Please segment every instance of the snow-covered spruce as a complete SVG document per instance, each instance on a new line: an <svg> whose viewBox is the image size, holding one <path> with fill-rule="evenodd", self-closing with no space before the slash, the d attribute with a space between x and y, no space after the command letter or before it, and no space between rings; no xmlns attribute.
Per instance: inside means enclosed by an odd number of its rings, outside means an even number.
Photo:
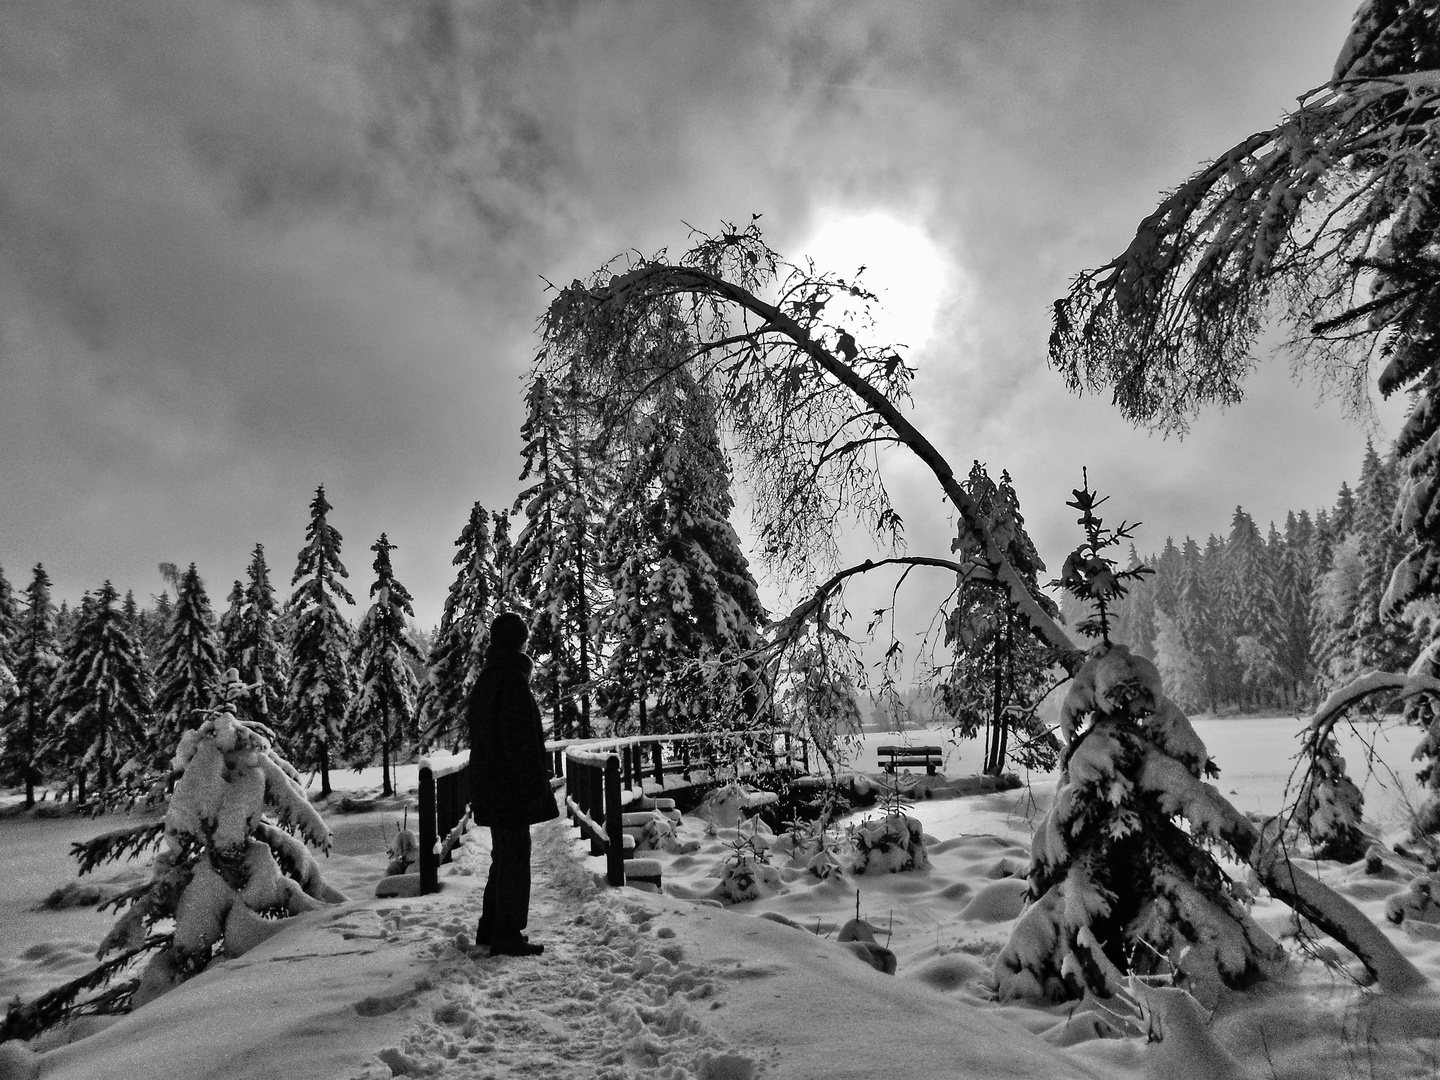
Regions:
<svg viewBox="0 0 1440 1080"><path fill-rule="evenodd" d="M383 796L395 793L394 768L403 745L416 743L415 704L418 682L412 664L423 665L424 658L406 633L406 616L414 617L411 595L394 575L389 553L396 549L383 532L370 550L377 552L373 567L376 577L370 588L371 604L357 632L350 663L358 675L358 687L345 717L345 731L351 758L358 768L371 763L380 754Z"/></svg>
<svg viewBox="0 0 1440 1080"><path fill-rule="evenodd" d="M908 870L926 868L929 864L921 823L915 818L900 811L862 821L854 827L852 834L856 857L853 872L857 874L878 873L893 873ZM817 876L823 877L827 875L817 870Z"/></svg>
<svg viewBox="0 0 1440 1080"><path fill-rule="evenodd" d="M135 987L132 1003L138 1007L206 967L215 955L237 957L283 928L284 919L346 898L325 883L306 842L328 852L331 832L305 795L295 770L274 750L274 736L264 725L237 717L234 703L246 692L232 668L223 683L225 701L197 728L184 732L174 759L177 778L164 821L163 843L150 881L130 897L130 904L103 941L97 955L133 950L152 940L158 947ZM83 870L92 867L114 846L115 833L95 839L81 857ZM156 923L174 918L173 933L156 934Z"/></svg>
<svg viewBox="0 0 1440 1080"><path fill-rule="evenodd" d="M1317 858L1351 862L1362 857L1369 842L1360 827L1363 809L1363 795L1346 772L1346 764L1335 739L1328 735L1316 741L1308 768L1297 797L1292 822L1296 833L1310 844Z"/></svg>
<svg viewBox="0 0 1440 1080"><path fill-rule="evenodd" d="M341 560L342 536L326 517L332 508L320 485L310 505L311 519L291 582L293 589L288 606L289 675L284 703L289 749L300 767L319 771L322 798L331 794L330 768L342 749L345 717L355 690L356 677L349 660L354 646L354 631L339 607L341 602L351 606L355 600L341 580L349 575Z"/></svg>
<svg viewBox="0 0 1440 1080"><path fill-rule="evenodd" d="M0 781L24 787L26 808L35 805L35 789L44 781L42 765L45 743L47 693L53 677L61 665L60 649L55 630L55 610L50 601L50 579L42 564L36 564L30 586L26 587L27 610L18 620L14 648L15 690L0 712Z"/></svg>
<svg viewBox="0 0 1440 1080"><path fill-rule="evenodd" d="M451 563L459 568L445 600L438 632L427 658L427 673L417 692L416 708L422 744L458 746L465 736L464 726L465 704L482 667L488 639L488 627L505 594L504 573L497 544L492 543L491 522L495 523L498 537L501 524L508 521L508 515L490 513L477 501L456 543L458 549Z"/></svg>
<svg viewBox="0 0 1440 1080"><path fill-rule="evenodd" d="M163 772L165 762L187 728L194 726L200 713L211 705L223 673L219 643L214 631L211 605L195 565L191 562L181 581L155 672L156 691L154 710L157 729L154 738L157 768Z"/></svg>
<svg viewBox="0 0 1440 1080"><path fill-rule="evenodd" d="M1079 670L1063 707L1061 723L1071 743L1053 807L1036 830L1029 873L1030 904L995 963L999 997L1077 997L1088 991L1107 996L1122 988L1115 982L1122 973L1168 974L1202 1000L1214 1000L1222 984L1238 986L1254 978L1282 956L1281 947L1248 917L1243 890L1222 871L1202 842L1232 843L1231 820L1208 798L1215 789L1199 782L1208 760L1205 747L1179 708L1163 695L1156 667L1121 645L1100 642ZM1174 818L1188 821L1187 832Z"/></svg>
<svg viewBox="0 0 1440 1080"><path fill-rule="evenodd" d="M1435 863L1436 834L1440 832L1440 770L1435 766L1440 754L1440 714L1434 705L1440 698L1440 665L1437 661L1440 639L1427 646L1404 673L1369 671L1333 691L1320 706L1309 721L1309 746L1322 747L1338 722L1350 708L1370 696L1380 694L1389 695L1391 705L1406 703L1406 716L1422 726L1422 740L1412 756L1424 764L1418 775L1425 790L1425 797L1411 824L1411 842L1427 853L1426 862Z"/></svg>
<svg viewBox="0 0 1440 1080"><path fill-rule="evenodd" d="M119 595L108 579L96 595L86 594L75 630L48 692L50 710L42 755L75 780L77 797L82 804L94 797L102 801L122 799L142 773L151 716L151 689L142 651L131 623L118 606Z"/></svg>

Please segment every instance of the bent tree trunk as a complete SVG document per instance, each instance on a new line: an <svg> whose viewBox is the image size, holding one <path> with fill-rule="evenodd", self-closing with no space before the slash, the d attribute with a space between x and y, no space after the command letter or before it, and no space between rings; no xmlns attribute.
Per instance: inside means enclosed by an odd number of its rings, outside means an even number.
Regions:
<svg viewBox="0 0 1440 1080"><path fill-rule="evenodd" d="M760 332L784 336L819 369L844 387L930 470L967 529L980 546L991 573L1038 637L1055 650L1058 661L1074 674L1086 658L1067 633L1040 605L987 527L977 504L962 486L949 462L881 391L812 336L796 319L739 285L700 268L648 262L610 280L608 285L585 289L590 309L578 318L609 318L633 304L640 307L685 294L701 302L735 306L764 320ZM1282 844L1264 841L1258 828L1211 787L1208 796L1217 814L1225 819L1235 849L1249 861L1269 891L1355 954L1385 990L1405 992L1426 984L1426 980L1385 935L1344 898L1292 864Z"/></svg>

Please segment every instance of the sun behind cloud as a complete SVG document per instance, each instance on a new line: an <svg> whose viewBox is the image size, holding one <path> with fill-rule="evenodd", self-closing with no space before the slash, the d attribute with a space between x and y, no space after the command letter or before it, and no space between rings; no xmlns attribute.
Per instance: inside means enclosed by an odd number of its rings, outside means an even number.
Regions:
<svg viewBox="0 0 1440 1080"><path fill-rule="evenodd" d="M867 332L857 325L849 327L862 344L904 344L911 353L923 349L934 333L939 311L958 286L958 270L952 258L933 241L921 225L903 219L886 210L859 211L836 209L820 213L818 228L799 249L800 255L814 260L817 270L832 272L851 280L862 265L864 269L859 282L878 295L880 303L873 308L874 327ZM826 312L838 322L854 318L849 311Z"/></svg>

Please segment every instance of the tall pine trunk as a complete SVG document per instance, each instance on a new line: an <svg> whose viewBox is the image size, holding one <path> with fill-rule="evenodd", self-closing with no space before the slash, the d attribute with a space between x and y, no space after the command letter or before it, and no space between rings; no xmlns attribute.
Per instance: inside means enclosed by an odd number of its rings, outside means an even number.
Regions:
<svg viewBox="0 0 1440 1080"><path fill-rule="evenodd" d="M390 737L391 739L388 704L382 710L382 724L381 728L382 744L382 796L391 796L394 792L390 776Z"/></svg>
<svg viewBox="0 0 1440 1080"><path fill-rule="evenodd" d="M589 636L589 617L586 590L583 540L578 549L577 570L578 593L577 604L577 626L579 638L579 670L581 693L580 732L582 738L591 738L591 724Z"/></svg>

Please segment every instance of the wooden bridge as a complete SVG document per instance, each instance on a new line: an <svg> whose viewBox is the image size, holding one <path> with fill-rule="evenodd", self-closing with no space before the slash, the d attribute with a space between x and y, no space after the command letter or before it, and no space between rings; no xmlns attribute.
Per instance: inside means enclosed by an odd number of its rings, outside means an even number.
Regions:
<svg viewBox="0 0 1440 1080"><path fill-rule="evenodd" d="M790 732L767 730L730 733L688 733L546 742L546 752L551 754L555 788L564 787L565 813L591 844L591 855L605 855L607 882L616 886L625 884L625 862L634 855L635 837L627 831L626 813L641 810L643 816L627 825L636 831L651 809L662 808L660 801L682 798L726 780L779 772L801 774L809 772L809 746ZM421 894L438 891L438 869L449 853L444 841L464 817L468 800L468 753L428 755L420 760L419 803L420 831L419 871Z"/></svg>

